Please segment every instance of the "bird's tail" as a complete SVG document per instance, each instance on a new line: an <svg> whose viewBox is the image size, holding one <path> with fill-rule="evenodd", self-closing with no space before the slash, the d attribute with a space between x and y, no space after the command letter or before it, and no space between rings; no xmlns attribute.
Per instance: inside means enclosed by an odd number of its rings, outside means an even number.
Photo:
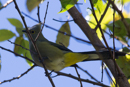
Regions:
<svg viewBox="0 0 130 87"><path fill-rule="evenodd" d="M88 58L83 61L96 60L98 60L105 59L103 60L108 59L112 59L111 55L109 51L101 51L99 52L93 51L89 52L79 52L82 54L88 54L90 56ZM116 60L119 56L125 56L126 53L120 52L115 52L115 56ZM102 57L101 59L99 56L100 54ZM113 51L111 51L112 53L113 56ZM99 54L99 55L98 56L98 54Z"/></svg>
<svg viewBox="0 0 130 87"><path fill-rule="evenodd" d="M82 61L98 60L103 59L111 59L111 56L109 51L105 51L99 52L92 51L90 52L69 52L64 55L65 68L66 67L67 67L75 64ZM118 58L118 56L125 56L125 53L119 52L115 52L115 57ZM100 55L104 58L99 58L99 56Z"/></svg>

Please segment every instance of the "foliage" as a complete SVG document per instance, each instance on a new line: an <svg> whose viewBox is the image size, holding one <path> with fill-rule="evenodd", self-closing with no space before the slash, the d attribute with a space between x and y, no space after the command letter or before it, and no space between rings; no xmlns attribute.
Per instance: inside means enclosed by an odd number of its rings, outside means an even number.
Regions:
<svg viewBox="0 0 130 87"><path fill-rule="evenodd" d="M68 47L70 38L71 37L65 35L67 34L71 35L70 27L68 22L64 23L66 24L63 24L59 31L61 31L65 33L66 34L59 33L61 32L58 33L56 43L61 45L65 45L63 46Z"/></svg>
<svg viewBox="0 0 130 87"><path fill-rule="evenodd" d="M32 59L29 51L23 48L25 48L29 49L29 43L22 31L23 30L25 29L22 23L18 19L14 18L8 18L7 20L14 26L19 36L15 36L17 35L11 31L7 29L0 29L0 42L5 41L14 37L16 37L15 39L14 52L27 57L31 59ZM113 21L113 10L110 6L107 10L106 14L104 15L103 19L100 24L102 29L102 30L106 31L108 28L111 32L110 38L112 34L116 35L114 36L119 38L117 39L122 42L127 44L129 42L130 38L128 35L128 33L124 24L120 16L121 15L116 12L115 13L115 18L114 16L115 21ZM67 34L71 35L70 26L68 20L67 22L63 24L59 30L59 31L66 32L63 34L59 32L59 34L58 32L56 43L60 44L61 45L65 45L63 46L68 47L69 45L70 37L65 35ZM121 68L124 73L129 80L130 78L130 60L130 56L128 55L125 56L120 58L116 60L117 63ZM106 9L107 5L108 2L104 2L101 0L92 0L93 6L94 4L94 9L96 16L99 22L100 18L101 20L102 15ZM79 0L60 0L62 7L60 12L58 13L62 13L65 12L70 9L75 5L76 5ZM35 8L42 2L45 0L27 0L26 3L27 8L30 13L34 8ZM94 16L91 8L87 8L92 12L88 15L90 18L88 21L89 26L93 29L97 26L97 23ZM129 13L125 12L127 11L122 11L123 17L124 15L125 21L129 24L130 24ZM123 5L128 3L130 0L117 0L117 3L115 4L118 4L122 2ZM102 35L98 27L96 31L96 32L99 38L102 40ZM122 48L128 51L124 51L127 52L129 55L130 48L128 47ZM26 62L31 66L34 65L29 61ZM0 61L0 70L1 68L1 59ZM1 4L2 5L0 1L0 6L1 8ZM113 26L114 28L114 33L113 30ZM83 1L86 2L86 0ZM23 47L20 47L21 45ZM20 46L18 46L19 44Z"/></svg>

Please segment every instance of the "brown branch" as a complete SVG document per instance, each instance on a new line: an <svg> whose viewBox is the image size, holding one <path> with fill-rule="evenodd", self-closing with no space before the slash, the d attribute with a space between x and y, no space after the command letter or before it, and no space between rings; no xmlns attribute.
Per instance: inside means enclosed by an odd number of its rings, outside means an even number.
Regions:
<svg viewBox="0 0 130 87"><path fill-rule="evenodd" d="M117 40L123 45L129 48L130 50L130 46L126 43L120 40L120 38L116 36L114 36L115 39ZM113 34L109 34L108 32L104 30L105 33L111 37L113 37L113 36Z"/></svg>
<svg viewBox="0 0 130 87"><path fill-rule="evenodd" d="M110 5L110 3L108 3L105 9L103 14L102 14L100 19L95 28L93 29L97 30L98 27L102 21L105 16L106 13Z"/></svg>
<svg viewBox="0 0 130 87"><path fill-rule="evenodd" d="M8 5L14 1L12 0L8 0L1 8L0 6L0 10L4 8Z"/></svg>
<svg viewBox="0 0 130 87"><path fill-rule="evenodd" d="M76 67L84 72L90 76L91 78L92 79L99 83L101 82L99 81L95 78L87 71L83 69L77 65Z"/></svg>
<svg viewBox="0 0 130 87"><path fill-rule="evenodd" d="M103 68L104 62L102 60L102 66L101 64L102 68L102 72L101 70L102 75L101 78L101 82L103 82Z"/></svg>
<svg viewBox="0 0 130 87"><path fill-rule="evenodd" d="M112 53L110 47L108 45L104 35L102 29L101 30L101 25L99 23L94 10L94 7L91 0L89 0L92 8L92 12L95 19L98 25L100 31L102 35L103 41L104 39L105 44L107 47L111 55L112 58ZM104 12L104 17L105 15L105 14L107 11L106 9L106 12ZM101 20L101 19L100 18L100 20Z"/></svg>
<svg viewBox="0 0 130 87"><path fill-rule="evenodd" d="M81 80L80 75L78 72L77 68L75 67L76 72L78 76L80 83L80 87L83 87Z"/></svg>
<svg viewBox="0 0 130 87"><path fill-rule="evenodd" d="M26 74L36 66L37 65L34 65L32 66L26 71L20 75L16 77L11 78L13 79L5 80L1 82L0 83L1 84L8 82L11 82L12 81L20 78Z"/></svg>
<svg viewBox="0 0 130 87"><path fill-rule="evenodd" d="M45 23L46 15L47 17L47 12L49 4L49 2L47 2L47 6L45 14L44 19L43 25L37 36L34 41L36 42L39 36L43 29Z"/></svg>
<svg viewBox="0 0 130 87"><path fill-rule="evenodd" d="M76 24L78 25L88 38L96 50L97 51L102 50L102 48L100 48L104 46L97 36L96 32L94 32L96 31L90 28L90 27L84 18L78 11L75 7L76 6L73 7L70 9L68 11L73 18ZM117 72L115 72L115 67L113 67L115 63L114 64L113 60L109 59L111 60L103 60L110 70L115 78L119 80L118 83L120 87L129 87L129 84L126 77L122 71L119 67L120 66L117 66L119 69L121 73L122 74L117 76L119 77L116 78ZM95 43L101 46L101 47L95 46L94 43ZM102 56L100 53L99 55L100 59Z"/></svg>
<svg viewBox="0 0 130 87"><path fill-rule="evenodd" d="M31 62L35 64L37 64L35 62L28 58L18 54L12 51L1 46L0 47L1 49L5 50L14 54L21 57L22 58L26 59Z"/></svg>
<svg viewBox="0 0 130 87"><path fill-rule="evenodd" d="M13 0L15 5L15 9L16 8L18 12L21 17L26 29L28 35L31 40L34 47L39 56L39 59L42 60L42 57L35 43L35 42L32 37L29 31L25 21L24 18L21 13L15 0ZM49 75L49 74L43 62L41 63L45 71L45 73L46 73L49 80L52 86L55 87L54 83L50 76Z"/></svg>
<svg viewBox="0 0 130 87"><path fill-rule="evenodd" d="M37 53L31 50L24 47L20 45L10 41L11 40L6 40L8 41L12 44L17 45L15 46L20 46L22 48L31 52L35 54L37 54Z"/></svg>
<svg viewBox="0 0 130 87"><path fill-rule="evenodd" d="M113 56L112 53L108 45L104 35L103 33L103 29L102 31L101 26L98 22L98 20L95 13L93 5L91 1L91 0L90 1L93 13L94 16L97 23L98 24L100 25L98 26L102 35L104 41L106 46L107 46L108 49L111 55L111 56L113 59L114 64L115 68L115 73L116 71L115 77L118 78L117 77L118 73L120 76L121 74L120 70L117 64L114 59L115 59L114 52L115 54L115 47L114 49ZM117 79L115 79L117 80L119 79ZM109 3L109 2L108 1L108 3Z"/></svg>
<svg viewBox="0 0 130 87"><path fill-rule="evenodd" d="M41 23L40 17L40 13L39 9L40 11L40 6L36 7L38 8L37 16L38 16L39 23Z"/></svg>
<svg viewBox="0 0 130 87"><path fill-rule="evenodd" d="M104 84L96 82L91 81L87 79L84 79L80 78L81 81L84 82L91 83L91 84L100 86L107 87L111 87ZM59 75L60 75L72 78L79 81L79 79L79 78L74 76L70 74L68 74L61 72L54 72L57 73Z"/></svg>
<svg viewBox="0 0 130 87"><path fill-rule="evenodd" d="M64 21L58 20L53 18L54 21L61 22L71 22L75 20L70 20Z"/></svg>

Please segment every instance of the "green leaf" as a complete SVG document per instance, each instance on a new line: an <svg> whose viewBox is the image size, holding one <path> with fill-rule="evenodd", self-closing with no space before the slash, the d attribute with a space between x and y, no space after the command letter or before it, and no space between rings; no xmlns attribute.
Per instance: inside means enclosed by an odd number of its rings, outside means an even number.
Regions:
<svg viewBox="0 0 130 87"><path fill-rule="evenodd" d="M21 22L17 19L13 18L8 18L8 20L11 24L17 28L23 28L23 26Z"/></svg>
<svg viewBox="0 0 130 87"><path fill-rule="evenodd" d="M129 80L130 78L130 54L123 57L120 57L117 59L116 60L117 63L122 70L125 75Z"/></svg>
<svg viewBox="0 0 130 87"><path fill-rule="evenodd" d="M1 29L0 32L0 42L3 41L10 39L16 35L11 31L6 29Z"/></svg>
<svg viewBox="0 0 130 87"><path fill-rule="evenodd" d="M130 0L120 0L124 3L123 4L130 2Z"/></svg>
<svg viewBox="0 0 130 87"><path fill-rule="evenodd" d="M86 3L86 0L84 0L84 3Z"/></svg>
<svg viewBox="0 0 130 87"><path fill-rule="evenodd" d="M105 9L107 5L108 4L103 3L102 0L98 0L98 2L93 6L96 8L95 11L96 16L98 20L99 21L101 17L101 16L105 10ZM107 24L111 21L113 20L113 12L111 8L108 8L108 9L101 23L100 22L101 28L105 30L107 28L106 25ZM96 27L97 23L95 19L95 18L92 13L89 15L91 19L89 20L89 24L92 29L94 29ZM102 35L99 29L99 27L96 31L97 35L98 35L99 39L102 39Z"/></svg>
<svg viewBox="0 0 130 87"><path fill-rule="evenodd" d="M62 8L60 12L58 13L62 13L68 10L74 6L78 1L79 0L60 0L61 2Z"/></svg>
<svg viewBox="0 0 130 87"><path fill-rule="evenodd" d="M0 0L0 7L2 7L2 4Z"/></svg>
<svg viewBox="0 0 130 87"><path fill-rule="evenodd" d="M32 58L30 52L30 51L24 49L24 51L23 55L27 57L32 60ZM28 49L29 49L29 42L26 40L24 40L24 47ZM33 63L27 60L26 60L29 65L32 66L33 64Z"/></svg>
<svg viewBox="0 0 130 87"><path fill-rule="evenodd" d="M23 37L21 36L16 38L16 40L15 40L15 44L21 45L20 46L15 45L15 47L14 47L14 52L18 53L19 54L25 56L32 60L32 58L29 50L26 50L26 49L29 49L29 42L26 40L23 39ZM27 60L26 60L29 65L32 66L33 64L33 63ZM24 47L24 48L21 48ZM21 46L23 46L21 47ZM25 48L27 48L25 49ZM16 55L17 56L17 55Z"/></svg>
<svg viewBox="0 0 130 87"><path fill-rule="evenodd" d="M128 3L130 2L130 0L117 0L117 3L125 5L123 4Z"/></svg>
<svg viewBox="0 0 130 87"><path fill-rule="evenodd" d="M91 0L94 5L100 0Z"/></svg>
<svg viewBox="0 0 130 87"><path fill-rule="evenodd" d="M23 46L25 45L22 44L24 40L22 36L19 37L18 36L15 40L15 44L17 44ZM15 45L14 50L15 53L22 54L23 52L23 48L19 46Z"/></svg>
<svg viewBox="0 0 130 87"><path fill-rule="evenodd" d="M130 52L130 50L126 47L124 47L123 49L123 53L124 51L125 53Z"/></svg>
<svg viewBox="0 0 130 87"><path fill-rule="evenodd" d="M68 47L70 38L70 36L67 36L59 32L57 36L57 38L56 43L61 45L65 45L63 46ZM67 21L65 24L63 24L59 31L66 32L64 33L71 34L70 27Z"/></svg>
<svg viewBox="0 0 130 87"><path fill-rule="evenodd" d="M30 12L42 2L45 0L27 0L26 4L27 6L28 11Z"/></svg>
<svg viewBox="0 0 130 87"><path fill-rule="evenodd" d="M127 42L126 37L127 37L127 33L126 28L122 22L121 20L118 20L114 22L114 32L115 36L116 36L120 37L120 39L126 42ZM113 23L109 23L111 24L107 24L107 26L113 33ZM130 23L130 19L129 18L125 18L126 22L129 23Z"/></svg>
<svg viewBox="0 0 130 87"><path fill-rule="evenodd" d="M110 87L119 87L118 83L117 86L115 85L116 81L115 83L115 78L112 78L114 82L112 82ZM128 79L129 85L130 83L130 79Z"/></svg>
<svg viewBox="0 0 130 87"><path fill-rule="evenodd" d="M16 28L16 30L19 34L19 36L23 35L22 29L23 30L25 30L25 28Z"/></svg>

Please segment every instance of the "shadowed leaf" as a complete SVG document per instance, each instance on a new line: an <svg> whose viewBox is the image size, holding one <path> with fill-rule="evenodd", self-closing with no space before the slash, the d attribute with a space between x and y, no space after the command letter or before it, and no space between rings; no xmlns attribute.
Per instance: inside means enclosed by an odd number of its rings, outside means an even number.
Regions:
<svg viewBox="0 0 130 87"><path fill-rule="evenodd" d="M45 0L27 0L26 4L27 6L28 11L30 12L36 7L43 1Z"/></svg>
<svg viewBox="0 0 130 87"><path fill-rule="evenodd" d="M15 40L15 44L17 44L23 46L23 44L22 44L24 40L23 37L17 37ZM15 52L19 54L22 54L23 48L19 46L15 45L14 49L14 53Z"/></svg>
<svg viewBox="0 0 130 87"><path fill-rule="evenodd" d="M63 34L59 32L57 36L57 38L56 43L61 45L65 45L63 46L68 47L69 43L70 37ZM65 24L63 24L59 31L66 32L64 33L71 34L70 27L67 21Z"/></svg>
<svg viewBox="0 0 130 87"><path fill-rule="evenodd" d="M116 60L117 63L120 67L127 78L130 79L130 54L128 55L127 55L123 57L118 57L120 58Z"/></svg>

